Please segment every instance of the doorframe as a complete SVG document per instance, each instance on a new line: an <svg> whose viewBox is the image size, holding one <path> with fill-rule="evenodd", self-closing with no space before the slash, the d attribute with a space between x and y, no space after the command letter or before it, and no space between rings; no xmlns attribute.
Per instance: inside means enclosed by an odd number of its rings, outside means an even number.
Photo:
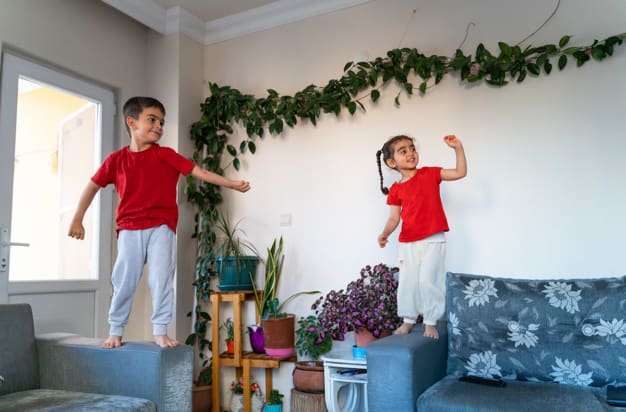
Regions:
<svg viewBox="0 0 626 412"><path fill-rule="evenodd" d="M115 95L113 91L69 72L32 59L14 51L4 49L1 54L1 101L14 102L0 107L0 144L3 152L14 153L17 110L18 82L19 77L31 79L76 95L87 100L97 102L100 109L98 113L100 128L99 144L94 144L94 172L104 159L114 149L115 111ZM74 280L18 282L8 282L8 272L0 273L0 302L9 302L9 296L30 293L95 292L94 305L94 337L108 337L108 327L107 316L112 289L110 278L112 263L113 246L112 239L113 194L111 188L100 190L91 206L100 235L94 238L92 254L95 261L93 268L96 272L97 280ZM3 196L4 205L0 204L0 210L7 210L6 214L0 214L0 227L8 227L10 235L12 201L10 196ZM8 193L13 193L13 165L9 162L0 162L0 176L6 180ZM85 176L86 183L90 176ZM76 193L77 200L80 193Z"/></svg>

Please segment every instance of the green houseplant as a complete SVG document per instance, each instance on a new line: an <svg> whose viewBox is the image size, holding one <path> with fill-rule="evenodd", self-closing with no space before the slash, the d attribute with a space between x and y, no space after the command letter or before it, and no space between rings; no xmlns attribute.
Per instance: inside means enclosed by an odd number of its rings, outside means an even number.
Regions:
<svg viewBox="0 0 626 412"><path fill-rule="evenodd" d="M239 226L242 220L231 224L228 214L219 213L216 227L218 234L216 244L214 249L216 270L219 280L218 288L223 291L242 290L251 290L253 287L252 278L256 272L257 265L259 260L257 251L253 244L243 237L247 235Z"/></svg>
<svg viewBox="0 0 626 412"><path fill-rule="evenodd" d="M281 303L277 296L277 292L283 266L284 257L283 252L283 241L282 236L278 241L274 239L271 246L267 250L267 257L265 261L265 272L263 288L259 289L253 281L253 289L257 311L261 317L261 328L263 332L265 351L268 355L280 358L285 358L293 355L295 348L294 340L295 328L295 316L282 311L283 306L297 297L306 294L318 294L320 291L306 291L293 294Z"/></svg>
<svg viewBox="0 0 626 412"><path fill-rule="evenodd" d="M227 352L230 354L234 353L234 323L232 318L228 318L221 324L220 328L226 332L226 337L225 341L227 346Z"/></svg>
<svg viewBox="0 0 626 412"><path fill-rule="evenodd" d="M283 408L283 401L284 395L276 389L272 389L268 395L267 401L264 407L264 412L282 412Z"/></svg>
<svg viewBox="0 0 626 412"><path fill-rule="evenodd" d="M324 392L324 371L323 362L319 361L320 356L328 352L332 349L332 339L330 334L322 327L318 318L312 315L298 319L298 326L296 330L296 341L295 345L299 355L304 356L308 356L311 360L302 360L295 363L293 374L293 384L296 389L302 392L319 393Z"/></svg>

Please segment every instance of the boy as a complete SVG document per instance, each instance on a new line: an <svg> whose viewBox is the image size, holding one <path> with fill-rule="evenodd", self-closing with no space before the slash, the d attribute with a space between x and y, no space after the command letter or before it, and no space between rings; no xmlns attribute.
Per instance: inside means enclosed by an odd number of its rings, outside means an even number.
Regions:
<svg viewBox="0 0 626 412"><path fill-rule="evenodd" d="M118 255L112 273L113 294L109 315L110 335L102 344L103 349L121 347L124 328L128 321L133 297L145 263L148 269L148 282L151 292L153 304L152 324L155 342L162 347L173 347L179 345L178 341L167 336L167 326L171 320L174 301L173 278L176 265L175 234L178 216L176 197L176 186L180 174L189 175L209 183L244 192L251 188L248 181L234 181L201 168L169 148L162 147L157 144L162 135L166 108L158 100L148 97L133 97L124 104L123 111L126 129L131 139L130 145L110 154L88 183L81 196L68 232L69 237L83 240L84 236L83 218L94 197L100 188L113 183L120 199L116 215L118 242Z"/></svg>

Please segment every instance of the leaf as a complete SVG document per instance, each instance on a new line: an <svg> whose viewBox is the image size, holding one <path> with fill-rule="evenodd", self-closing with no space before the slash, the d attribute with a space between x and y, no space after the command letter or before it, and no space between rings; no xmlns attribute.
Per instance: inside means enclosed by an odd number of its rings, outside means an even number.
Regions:
<svg viewBox="0 0 626 412"><path fill-rule="evenodd" d="M422 94L425 94L427 88L427 84L425 81L420 84L419 89Z"/></svg>
<svg viewBox="0 0 626 412"><path fill-rule="evenodd" d="M246 148L247 144L247 141L245 140L240 143L240 151L242 154L245 153Z"/></svg>
<svg viewBox="0 0 626 412"><path fill-rule="evenodd" d="M568 43L571 37L572 36L566 35L561 38L559 42L559 47L562 48Z"/></svg>
<svg viewBox="0 0 626 412"><path fill-rule="evenodd" d="M353 101L349 101L347 105L348 110L351 115L355 115L354 114L356 110L356 106L357 107L355 102Z"/></svg>
<svg viewBox="0 0 626 412"><path fill-rule="evenodd" d="M237 155L237 151L235 147L231 145L227 145L227 149L228 153L232 156L236 156Z"/></svg>
<svg viewBox="0 0 626 412"><path fill-rule="evenodd" d="M413 94L413 86L412 84L407 82L404 86L408 94L411 95Z"/></svg>
<svg viewBox="0 0 626 412"><path fill-rule="evenodd" d="M547 73L545 74L550 74L552 69L552 65L548 59L544 64L544 71Z"/></svg>
<svg viewBox="0 0 626 412"><path fill-rule="evenodd" d="M510 46L506 43L502 42L499 42L498 45L503 55L508 56L510 56L512 51Z"/></svg>
<svg viewBox="0 0 626 412"><path fill-rule="evenodd" d="M233 161L233 165L235 169L235 170L239 171L240 166L240 162L238 158L234 158Z"/></svg>
<svg viewBox="0 0 626 412"><path fill-rule="evenodd" d="M538 75L540 74L540 70L538 65L534 63L531 63L527 65L527 71L534 75Z"/></svg>
<svg viewBox="0 0 626 412"><path fill-rule="evenodd" d="M370 96L373 102L375 102L379 99L380 95L380 93L377 89L373 89L370 94Z"/></svg>
<svg viewBox="0 0 626 412"><path fill-rule="evenodd" d="M567 64L567 57L564 53L563 55L561 55L558 61L558 66L559 70L563 70Z"/></svg>
<svg viewBox="0 0 626 412"><path fill-rule="evenodd" d="M256 151L256 146L254 142L252 141L248 141L248 147L251 153L254 154Z"/></svg>

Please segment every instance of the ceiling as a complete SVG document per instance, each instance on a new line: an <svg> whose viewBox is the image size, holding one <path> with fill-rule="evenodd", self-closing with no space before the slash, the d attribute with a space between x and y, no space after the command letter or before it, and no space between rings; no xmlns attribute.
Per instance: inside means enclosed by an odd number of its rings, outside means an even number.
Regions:
<svg viewBox="0 0 626 412"><path fill-rule="evenodd" d="M237 14L274 2L275 0L184 0L151 0L164 9L168 9L179 6L186 10L204 22L207 22L228 16Z"/></svg>
<svg viewBox="0 0 626 412"><path fill-rule="evenodd" d="M223 41L297 21L365 3L373 0L131 0L100 0L161 34L183 33L205 45Z"/></svg>

